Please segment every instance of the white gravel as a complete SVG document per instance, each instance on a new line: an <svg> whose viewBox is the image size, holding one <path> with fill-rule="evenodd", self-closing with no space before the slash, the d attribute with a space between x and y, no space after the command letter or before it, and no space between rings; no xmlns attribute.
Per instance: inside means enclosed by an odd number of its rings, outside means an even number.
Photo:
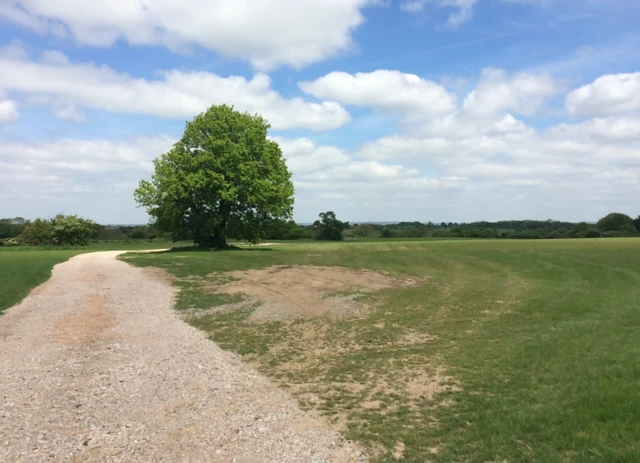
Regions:
<svg viewBox="0 0 640 463"><path fill-rule="evenodd" d="M0 318L0 461L102 461L249 462L366 462L358 447L345 441L323 421L305 414L289 396L231 354L222 350L196 329L181 321L171 308L176 290L166 283L155 279L146 271L116 260L117 251L80 255L54 268L52 278Z"/></svg>

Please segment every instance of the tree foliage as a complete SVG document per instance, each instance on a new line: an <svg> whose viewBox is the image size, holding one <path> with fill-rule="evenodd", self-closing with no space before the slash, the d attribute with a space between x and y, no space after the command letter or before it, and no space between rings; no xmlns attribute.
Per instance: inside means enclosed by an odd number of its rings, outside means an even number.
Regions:
<svg viewBox="0 0 640 463"><path fill-rule="evenodd" d="M378 232L372 224L364 223L366 224L359 224L355 226L349 230L349 235L354 237L365 238L375 238L379 236Z"/></svg>
<svg viewBox="0 0 640 463"><path fill-rule="evenodd" d="M266 225L273 219L290 217L292 213L294 188L279 145L267 138L268 122L261 117L235 111L231 106L213 106L187 123L183 137L170 151L154 161L155 171L151 181L141 181L135 193L135 199L155 220L155 225L162 231L170 233L174 239L193 239L197 245L208 247L225 247L227 236L236 236L256 244L263 238Z"/></svg>
<svg viewBox="0 0 640 463"><path fill-rule="evenodd" d="M13 218L4 218L0 219L0 239L14 238L20 235L29 222L21 217L17 217Z"/></svg>
<svg viewBox="0 0 640 463"><path fill-rule="evenodd" d="M87 245L96 233L96 225L93 221L81 218L75 215L68 215L58 214L54 218L48 219L36 219L27 225L18 239L21 244L29 246L51 245L58 246L80 246Z"/></svg>
<svg viewBox="0 0 640 463"><path fill-rule="evenodd" d="M337 219L335 213L331 211L319 213L320 220L314 223L314 240L324 240L339 241L343 240L343 232L348 224Z"/></svg>
<svg viewBox="0 0 640 463"><path fill-rule="evenodd" d="M295 240L307 238L311 238L311 233L309 231L292 220L286 221L281 219L277 219L269 222L266 226L265 235L265 239L276 240Z"/></svg>
<svg viewBox="0 0 640 463"><path fill-rule="evenodd" d="M584 222L580 222L573 227L569 234L570 237L575 238L584 238L590 230L591 228L588 223Z"/></svg>
<svg viewBox="0 0 640 463"><path fill-rule="evenodd" d="M621 231L625 230L629 231L629 226L635 228L633 221L628 215L620 213L611 213L606 216L600 219L597 224L597 228L603 232L616 231Z"/></svg>

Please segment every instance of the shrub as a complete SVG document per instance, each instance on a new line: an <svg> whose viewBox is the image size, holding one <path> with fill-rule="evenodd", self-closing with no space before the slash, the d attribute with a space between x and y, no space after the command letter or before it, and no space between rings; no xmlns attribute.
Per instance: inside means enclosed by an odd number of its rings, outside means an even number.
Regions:
<svg viewBox="0 0 640 463"><path fill-rule="evenodd" d="M587 238L599 238L603 235L597 230L591 230L584 236Z"/></svg>
<svg viewBox="0 0 640 463"><path fill-rule="evenodd" d="M633 224L627 224L622 226L619 232L620 236L636 236L637 234L637 230Z"/></svg>
<svg viewBox="0 0 640 463"><path fill-rule="evenodd" d="M66 215L60 214L51 219L36 219L28 225L18 239L22 244L30 246L50 245L63 246L80 246L87 245L91 238L95 236L97 230L94 222L74 215Z"/></svg>
<svg viewBox="0 0 640 463"><path fill-rule="evenodd" d="M100 227L98 231L96 238L101 241L113 241L126 240L127 238L126 234L122 232L119 228L105 227Z"/></svg>
<svg viewBox="0 0 640 463"><path fill-rule="evenodd" d="M54 244L55 233L53 224L51 220L42 219L38 218L33 221L26 227L20 236L20 240L23 244L28 246L49 245Z"/></svg>
<svg viewBox="0 0 640 463"><path fill-rule="evenodd" d="M435 237L440 237L444 238L449 237L453 237L454 235L453 231L451 229L447 228L441 228L434 231L432 236Z"/></svg>
<svg viewBox="0 0 640 463"><path fill-rule="evenodd" d="M66 246L80 246L87 245L96 232L95 226L95 222L73 215L64 215L60 214L51 220L54 228L55 245Z"/></svg>
<svg viewBox="0 0 640 463"><path fill-rule="evenodd" d="M16 238L8 238L4 239L0 239L0 247L8 247L19 246L21 245L20 241Z"/></svg>
<svg viewBox="0 0 640 463"><path fill-rule="evenodd" d="M350 230L350 234L357 237L366 237L373 238L378 237L378 233L375 229L371 224L359 224L354 227Z"/></svg>

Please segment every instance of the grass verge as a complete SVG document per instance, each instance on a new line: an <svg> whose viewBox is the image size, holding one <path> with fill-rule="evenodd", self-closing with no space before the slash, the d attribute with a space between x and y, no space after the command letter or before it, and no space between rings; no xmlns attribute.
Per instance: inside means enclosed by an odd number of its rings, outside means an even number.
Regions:
<svg viewBox="0 0 640 463"><path fill-rule="evenodd" d="M63 262L76 255L89 252L116 250L139 250L163 248L172 248L172 242L110 242L108 243L93 243L87 246L67 249L63 249L52 247L0 247L0 315L8 308L19 302L34 288L43 283L50 277L52 269L56 264Z"/></svg>
<svg viewBox="0 0 640 463"><path fill-rule="evenodd" d="M456 241L284 244L268 248L223 252L172 252L150 255L127 255L123 258L136 265L162 267L186 285L178 301L180 308L205 309L226 302L213 293L208 279L223 272L263 268L275 265L339 266L391 272L419 279L421 283L409 287L386 289L365 297L371 310L356 318L314 318L249 324L252 307L190 318L191 323L206 331L221 347L234 351L292 393L307 410L326 415L347 437L363 444L375 462L408 462L513 461L640 462L640 360L640 239L541 241Z"/></svg>

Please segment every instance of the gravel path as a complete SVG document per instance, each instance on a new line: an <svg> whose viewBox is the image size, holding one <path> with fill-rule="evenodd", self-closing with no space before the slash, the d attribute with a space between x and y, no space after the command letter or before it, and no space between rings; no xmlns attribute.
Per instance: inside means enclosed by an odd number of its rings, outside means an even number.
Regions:
<svg viewBox="0 0 640 463"><path fill-rule="evenodd" d="M79 255L55 268L51 279L0 318L0 461L90 461L261 462L358 462L366 460L355 446L346 442L323 422L302 412L291 398L230 353L223 351L201 333L180 320L171 308L175 290L167 283L154 279L149 272L116 260L117 251Z"/></svg>

